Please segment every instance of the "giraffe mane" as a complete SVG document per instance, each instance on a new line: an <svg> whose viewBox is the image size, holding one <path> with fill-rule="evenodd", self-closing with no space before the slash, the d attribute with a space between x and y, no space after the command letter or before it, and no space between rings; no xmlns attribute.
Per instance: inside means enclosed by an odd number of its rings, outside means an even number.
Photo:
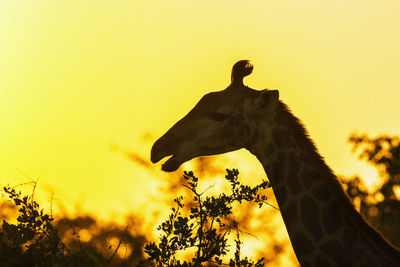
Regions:
<svg viewBox="0 0 400 267"><path fill-rule="evenodd" d="M347 193L343 190L342 183L327 164L324 159L320 154L314 142L310 137L308 132L301 120L294 116L288 105L280 101L280 105L278 108L278 116L280 121L285 120L287 125L293 133L297 143L304 145L303 149L306 149L308 154L312 156L313 160L319 163L317 166L320 171L324 171L329 176L333 178L329 180L330 184L343 197L338 197L338 199L347 213L352 215L357 226L362 228L363 232L368 233L371 238L384 249L389 250L393 257L398 259L400 263L400 249L392 245L390 241L381 234L375 227L371 225L361 213L357 212Z"/></svg>

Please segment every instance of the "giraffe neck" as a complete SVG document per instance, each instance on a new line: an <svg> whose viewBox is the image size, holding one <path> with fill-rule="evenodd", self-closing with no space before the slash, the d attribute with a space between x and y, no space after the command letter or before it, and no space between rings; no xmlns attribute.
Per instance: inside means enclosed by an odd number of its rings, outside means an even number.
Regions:
<svg viewBox="0 0 400 267"><path fill-rule="evenodd" d="M317 151L315 146L308 136L300 122L289 112L285 105L281 104L274 121L262 122L269 125L259 125L248 149L260 160L272 185L284 221L296 255L301 265L314 264L318 266L350 266L357 262L361 264L370 264L376 261L376 267L386 261L379 262L372 256L389 254L391 260L395 257L395 262L400 262L400 253L383 239L381 235L372 228L353 207L334 174Z"/></svg>

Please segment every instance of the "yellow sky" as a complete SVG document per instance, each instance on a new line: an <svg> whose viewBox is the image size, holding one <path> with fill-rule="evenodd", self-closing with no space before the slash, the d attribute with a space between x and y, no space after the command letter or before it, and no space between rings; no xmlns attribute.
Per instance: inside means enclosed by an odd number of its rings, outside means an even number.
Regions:
<svg viewBox="0 0 400 267"><path fill-rule="evenodd" d="M81 208L104 216L141 207L157 182L145 169L132 163L124 156L123 151L130 150L149 158L151 143L188 111L206 92L225 88L229 83L231 65L239 59L250 59L255 66L254 73L244 83L256 89L269 88L279 89L281 97L304 122L322 154L337 173L373 175L373 171L357 161L346 141L349 134L354 131L366 132L374 135L381 133L400 134L398 113L400 58L400 1L352 1L346 0L324 1L311 0L299 1L249 1L215 0L189 1L185 0L129 1L56 1L52 0L32 1L10 1L0 1L0 182L14 184L27 181L20 171L32 177L40 176L39 187L47 200L52 192L61 203L80 203ZM254 169L262 173L260 167L245 151L230 154L239 161L244 175ZM165 179L165 174L157 171L157 179Z"/></svg>

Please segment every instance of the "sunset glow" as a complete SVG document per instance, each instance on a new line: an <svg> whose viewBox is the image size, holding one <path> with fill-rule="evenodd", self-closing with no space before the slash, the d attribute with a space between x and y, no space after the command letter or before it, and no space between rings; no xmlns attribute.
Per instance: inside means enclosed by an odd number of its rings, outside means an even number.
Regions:
<svg viewBox="0 0 400 267"><path fill-rule="evenodd" d="M43 0L39 1L1 1L0 8L0 183L17 185L39 177L38 198L45 208L49 207L52 192L58 211L92 213L106 220L121 220L130 212L157 219L168 214L168 204L175 196L164 191L170 179L176 179L194 163L188 162L174 174L161 173L160 164L152 165L149 160L151 147L154 141L192 108L205 93L223 89L229 84L231 67L238 59L250 59L254 66L253 74L245 79L245 84L254 89L272 88L279 90L281 98L305 124L322 155L337 174L349 175L360 174L371 187L375 183L376 171L353 155L346 138L353 132L400 134L398 103L400 96L398 76L400 72L400 1L394 1L325 1L252 1L248 2L227 0L179 1L175 0L129 1L115 0L63 1ZM212 157L223 174L226 167L239 169L244 182L255 185L266 175L256 158L243 149L225 155ZM275 238L288 238L279 214L271 217L279 227ZM252 248L262 250L260 243L252 239ZM154 229L158 221L145 226Z"/></svg>

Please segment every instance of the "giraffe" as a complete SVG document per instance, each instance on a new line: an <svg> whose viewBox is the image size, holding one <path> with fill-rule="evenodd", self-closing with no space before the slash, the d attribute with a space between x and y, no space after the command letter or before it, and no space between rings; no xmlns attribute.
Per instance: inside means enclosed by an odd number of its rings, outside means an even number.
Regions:
<svg viewBox="0 0 400 267"><path fill-rule="evenodd" d="M268 176L278 203L294 251L301 266L400 266L400 250L392 246L383 236L367 223L361 214L356 211L333 172L321 156L300 120L292 114L287 105L279 100L279 92L275 90L256 90L243 85L243 78L252 72L254 66L247 60L240 60L232 68L231 83L226 89L204 95L191 111L154 143L151 152L151 161L155 163L168 156L172 156L162 165L162 170L169 172L175 171L182 163L199 156L220 154L244 148L257 157Z"/></svg>

